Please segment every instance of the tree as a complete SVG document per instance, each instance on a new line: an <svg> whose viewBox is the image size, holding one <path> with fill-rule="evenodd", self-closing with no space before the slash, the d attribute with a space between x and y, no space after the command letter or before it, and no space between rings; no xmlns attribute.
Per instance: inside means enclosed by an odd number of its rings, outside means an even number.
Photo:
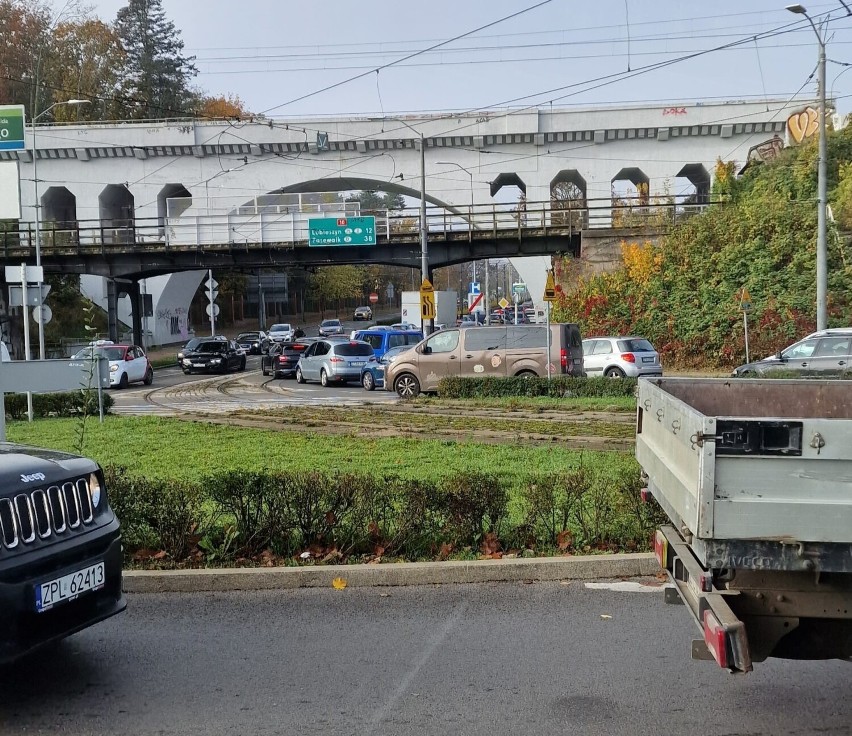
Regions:
<svg viewBox="0 0 852 736"><path fill-rule="evenodd" d="M380 192L376 190L365 190L358 193L353 199L360 202L362 211L367 212L381 210L400 210L405 208L405 202L404 198L401 194L389 192Z"/></svg>
<svg viewBox="0 0 852 736"><path fill-rule="evenodd" d="M24 104L31 115L35 94L38 62L49 43L48 31L51 22L50 9L43 2L30 2L25 4L16 0L0 0L0 104ZM44 105L40 103L39 108L43 109Z"/></svg>
<svg viewBox="0 0 852 736"><path fill-rule="evenodd" d="M360 297L363 292L365 277L365 268L352 265L344 265L340 266L330 266L318 268L316 272L310 276L310 287L319 297L323 314L327 303L335 301L338 315L340 311L340 301L347 298Z"/></svg>
<svg viewBox="0 0 852 736"><path fill-rule="evenodd" d="M161 0L129 0L128 5L118 11L115 28L127 55L127 74L123 92L129 101L125 108L125 117L137 119L178 116L190 112L197 100L189 86L190 80L199 72L193 63L195 58L183 56L184 45L173 23L167 20Z"/></svg>
<svg viewBox="0 0 852 736"><path fill-rule="evenodd" d="M64 23L59 25L54 34L55 50L45 65L45 77L62 92L54 96L90 99L94 104L76 107L58 106L52 113L55 120L98 120L117 117L121 110L115 99L119 87L126 56L119 37L109 26L96 19L86 19L78 23Z"/></svg>
<svg viewBox="0 0 852 736"><path fill-rule="evenodd" d="M247 111L242 100L236 95L203 96L205 95L199 95L200 101L197 107L196 111L199 116L210 118L239 118L250 117L251 113Z"/></svg>

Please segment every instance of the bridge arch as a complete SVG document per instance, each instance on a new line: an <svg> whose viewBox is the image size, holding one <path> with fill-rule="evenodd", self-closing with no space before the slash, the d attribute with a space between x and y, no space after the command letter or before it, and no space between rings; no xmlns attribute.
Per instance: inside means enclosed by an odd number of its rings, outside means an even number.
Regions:
<svg viewBox="0 0 852 736"><path fill-rule="evenodd" d="M676 179L686 179L694 188L694 193L682 201L683 204L705 204L710 200L711 180L711 176L703 164L697 163L685 165L676 175Z"/></svg>
<svg viewBox="0 0 852 736"><path fill-rule="evenodd" d="M521 179L517 173L499 173L490 184L490 193L493 198L502 188L509 186L516 186L525 197L527 190L525 182Z"/></svg>
<svg viewBox="0 0 852 736"><path fill-rule="evenodd" d="M135 201L133 195L125 184L110 184L105 187L98 196L100 225L102 238L102 242L106 244L131 244L135 242L134 222L135 218Z"/></svg>
<svg viewBox="0 0 852 736"><path fill-rule="evenodd" d="M45 190L40 199L40 203L42 210L42 219L44 223L53 223L57 229L67 229L76 227L77 222L76 201L76 196L64 186L51 186Z"/></svg>
<svg viewBox="0 0 852 736"><path fill-rule="evenodd" d="M583 228L587 226L587 184L585 178L575 169L562 169L550 182L551 221L553 225L570 224L578 228Z"/></svg>
<svg viewBox="0 0 852 736"><path fill-rule="evenodd" d="M192 203L192 195L184 185L179 183L169 183L164 186L157 195L157 202L158 218L160 229L164 228L166 218L178 216L184 211L190 207Z"/></svg>

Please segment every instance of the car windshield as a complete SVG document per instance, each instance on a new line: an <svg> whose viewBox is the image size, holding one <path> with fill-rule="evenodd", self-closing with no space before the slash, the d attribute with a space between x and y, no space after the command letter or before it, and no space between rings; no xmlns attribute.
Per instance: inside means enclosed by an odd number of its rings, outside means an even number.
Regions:
<svg viewBox="0 0 852 736"><path fill-rule="evenodd" d="M259 338L259 334L256 332L250 332L248 333L241 333L237 338L238 341L247 341L256 340Z"/></svg>
<svg viewBox="0 0 852 736"><path fill-rule="evenodd" d="M270 332L288 332L292 330L290 324L285 323L283 324L276 324L271 327Z"/></svg>
<svg viewBox="0 0 852 736"><path fill-rule="evenodd" d="M321 325L323 327L336 327L341 324L339 319L334 319L332 320L324 320Z"/></svg>
<svg viewBox="0 0 852 736"><path fill-rule="evenodd" d="M126 347L101 347L93 348L89 347L78 352L73 357L78 359L85 358L90 358L94 355L95 357L104 358L111 361L123 360L125 355Z"/></svg>
<svg viewBox="0 0 852 736"><path fill-rule="evenodd" d="M225 343L221 341L215 342L211 341L202 343L196 348L196 351L202 353L217 353L221 351L224 347Z"/></svg>
<svg viewBox="0 0 852 736"><path fill-rule="evenodd" d="M373 348L369 344L358 342L344 343L334 345L333 350L336 355L347 357L359 357L374 356Z"/></svg>
<svg viewBox="0 0 852 736"><path fill-rule="evenodd" d="M648 340L633 338L634 339L619 340L618 343L619 350L623 352L655 352L653 345Z"/></svg>

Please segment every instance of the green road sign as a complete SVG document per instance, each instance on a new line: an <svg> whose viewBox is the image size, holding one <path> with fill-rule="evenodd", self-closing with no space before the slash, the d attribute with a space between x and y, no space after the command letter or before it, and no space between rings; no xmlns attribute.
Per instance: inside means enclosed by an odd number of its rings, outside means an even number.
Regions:
<svg viewBox="0 0 852 736"><path fill-rule="evenodd" d="M24 105L10 105L8 106L0 106L0 150L23 150L25 146L24 132L25 122Z"/></svg>
<svg viewBox="0 0 852 736"><path fill-rule="evenodd" d="M512 288L513 293L518 294L523 294L526 290L526 284L522 282L513 283Z"/></svg>
<svg viewBox="0 0 852 736"><path fill-rule="evenodd" d="M370 216L362 217L318 218L309 218L309 246L345 246L376 245L376 236L375 217Z"/></svg>

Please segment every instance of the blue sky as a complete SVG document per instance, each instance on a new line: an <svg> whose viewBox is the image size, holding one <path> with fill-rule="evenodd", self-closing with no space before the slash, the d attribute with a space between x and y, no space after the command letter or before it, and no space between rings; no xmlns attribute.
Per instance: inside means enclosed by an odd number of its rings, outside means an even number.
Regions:
<svg viewBox="0 0 852 736"><path fill-rule="evenodd" d="M557 0L396 66L374 71L377 67L537 4L540 0L433 0L429 2L325 0L316 3L271 0L163 0L166 13L180 31L188 53L196 56L200 73L195 82L211 94L238 94L249 110L278 117L456 110L505 107L507 101L522 98L515 105L581 106L649 102L667 103L750 97L786 98L798 92L814 95L817 52L816 38L811 27L701 56L593 88L592 79L633 70L770 31L802 19L785 10L785 0L715 0L711 3L675 0L599 0L595 3ZM804 3L815 18L830 13L827 85L844 114L852 108L846 96L852 94L852 72L836 62L852 62L852 18L847 18L839 0ZM100 0L92 3L98 17L111 22L124 0ZM320 94L311 94L363 72L367 75ZM546 94L544 90L578 85Z"/></svg>

